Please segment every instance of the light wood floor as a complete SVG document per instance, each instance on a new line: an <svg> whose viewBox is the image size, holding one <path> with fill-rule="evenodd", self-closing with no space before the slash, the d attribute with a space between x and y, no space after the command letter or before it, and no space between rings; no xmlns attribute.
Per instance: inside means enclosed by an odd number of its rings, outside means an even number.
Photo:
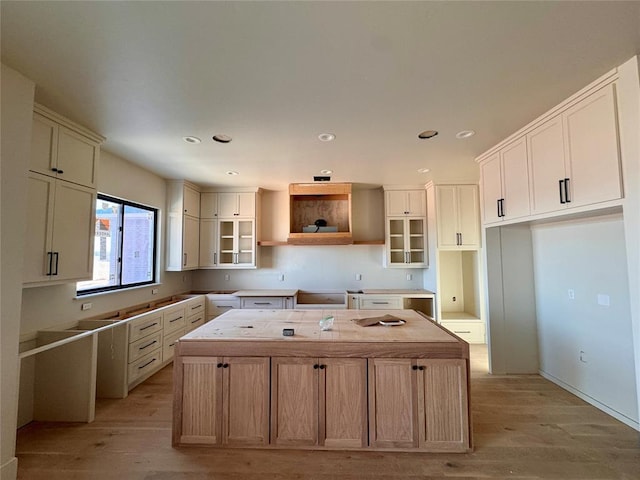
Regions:
<svg viewBox="0 0 640 480"><path fill-rule="evenodd" d="M486 373L486 348L473 346L472 351L472 370L471 391L475 452L468 454L427 454L360 452L333 452L254 450L215 450L203 448L172 448L170 444L171 420L171 365L131 392L128 398L121 400L99 400L96 409L96 421L90 424L31 423L18 432L17 453L19 461L18 478L26 480L113 480L238 480L421 479L550 479L567 480L640 479L640 446L639 433L538 376L491 376Z"/></svg>

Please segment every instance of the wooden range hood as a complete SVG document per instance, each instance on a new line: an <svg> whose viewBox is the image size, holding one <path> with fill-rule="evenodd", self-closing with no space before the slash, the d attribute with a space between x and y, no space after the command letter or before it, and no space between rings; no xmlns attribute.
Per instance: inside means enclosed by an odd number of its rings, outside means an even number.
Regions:
<svg viewBox="0 0 640 480"><path fill-rule="evenodd" d="M290 206L290 231L287 243L297 245L340 245L353 243L351 213L352 183L309 183L307 184L290 184L289 188ZM326 220L327 229L315 229L315 222L320 219ZM334 231L319 231L330 229Z"/></svg>

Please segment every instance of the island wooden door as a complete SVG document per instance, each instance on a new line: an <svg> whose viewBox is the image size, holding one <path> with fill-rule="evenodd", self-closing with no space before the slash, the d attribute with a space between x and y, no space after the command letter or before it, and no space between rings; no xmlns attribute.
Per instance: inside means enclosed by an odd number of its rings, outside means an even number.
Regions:
<svg viewBox="0 0 640 480"><path fill-rule="evenodd" d="M388 448L415 448L418 444L417 417L417 378L414 362L410 359L398 359L374 358L368 360L369 364L368 376L369 380L369 431L370 443L371 447Z"/></svg>
<svg viewBox="0 0 640 480"><path fill-rule="evenodd" d="M469 447L469 421L467 387L467 372L465 360L450 359L417 360L418 372L418 391L419 419L418 423L420 448L427 448L431 451L467 451Z"/></svg>
<svg viewBox="0 0 640 480"><path fill-rule="evenodd" d="M368 443L367 408L367 366L366 359L354 358L350 359L334 358L319 359L320 379L319 399L320 403L319 428L319 444L327 447L348 448L359 448L366 447Z"/></svg>
<svg viewBox="0 0 640 480"><path fill-rule="evenodd" d="M225 357L223 361L223 406L222 429L222 443L231 446L257 446L269 444L269 431L270 361L269 357Z"/></svg>

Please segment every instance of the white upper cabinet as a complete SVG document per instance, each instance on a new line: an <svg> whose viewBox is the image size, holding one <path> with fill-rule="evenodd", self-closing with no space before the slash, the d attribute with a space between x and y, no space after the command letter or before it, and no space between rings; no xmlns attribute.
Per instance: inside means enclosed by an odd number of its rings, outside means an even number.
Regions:
<svg viewBox="0 0 640 480"><path fill-rule="evenodd" d="M385 190L385 208L387 217L396 216L415 216L424 217L426 214L426 197L424 189L417 189L413 190Z"/></svg>
<svg viewBox="0 0 640 480"><path fill-rule="evenodd" d="M184 185L183 194L183 214L196 218L200 218L200 192L193 188L188 185Z"/></svg>
<svg viewBox="0 0 640 480"><path fill-rule="evenodd" d="M199 217L200 213L200 193L196 186L183 181L167 181L167 202L168 210L167 225L166 270L177 271L197 269L199 265L200 223Z"/></svg>
<svg viewBox="0 0 640 480"><path fill-rule="evenodd" d="M566 157L570 174L570 195L568 200L576 206L587 205L622 198L622 181L619 152L617 118L615 104L615 92L614 85L610 84L569 109L563 114L566 151Z"/></svg>
<svg viewBox="0 0 640 480"><path fill-rule="evenodd" d="M200 195L200 219L214 219L218 217L218 193L212 192L202 192Z"/></svg>
<svg viewBox="0 0 640 480"><path fill-rule="evenodd" d="M218 194L218 218L228 218L239 217L252 218L256 216L256 197L254 192L222 192Z"/></svg>
<svg viewBox="0 0 640 480"><path fill-rule="evenodd" d="M60 180L34 172L30 172L28 182L28 197L23 275L23 282L27 286L53 282L61 283L92 279L93 274L93 243L95 227L95 212L96 192L91 188Z"/></svg>
<svg viewBox="0 0 640 480"><path fill-rule="evenodd" d="M532 214L541 214L573 207L579 207L622 198L622 182L618 142L618 134L614 84L609 84L541 125L528 134L530 165L530 179L532 191Z"/></svg>
<svg viewBox="0 0 640 480"><path fill-rule="evenodd" d="M482 191L483 223L488 224L523 217L530 214L530 206L526 138L521 138L505 147L495 154L484 161L480 165L482 181Z"/></svg>
<svg viewBox="0 0 640 480"><path fill-rule="evenodd" d="M97 181L97 174L100 150L100 144L104 139L78 126L72 124L53 112L36 105L33 118L31 154L29 168L32 171L82 185L95 188Z"/></svg>
<svg viewBox="0 0 640 480"><path fill-rule="evenodd" d="M477 185L436 185L435 192L438 248L447 249L457 249L461 250L478 248L480 243L479 224L479 212L478 189Z"/></svg>

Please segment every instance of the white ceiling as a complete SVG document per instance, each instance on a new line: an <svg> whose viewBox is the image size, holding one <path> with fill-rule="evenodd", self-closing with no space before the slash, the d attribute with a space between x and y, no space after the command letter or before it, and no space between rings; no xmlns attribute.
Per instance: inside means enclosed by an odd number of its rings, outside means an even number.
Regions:
<svg viewBox="0 0 640 480"><path fill-rule="evenodd" d="M308 182L323 169L333 169L332 180L366 185L420 184L429 180L448 181L476 180L479 174L473 158L609 70L640 52L640 2L273 2L152 2L18 2L1 0L2 61L35 81L37 101L107 137L103 148L168 178L184 178L203 185L259 186L281 190L290 182ZM468 140L456 140L456 131L473 128L478 134ZM231 144L219 144L210 140L216 132L233 136ZM419 140L416 134L427 129L440 131L432 140ZM325 144L316 137L323 132L335 133L337 140ZM181 138L191 134L204 140L198 145L186 144ZM430 168L429 174L418 174L418 168ZM239 172L238 176L225 175L230 169Z"/></svg>

